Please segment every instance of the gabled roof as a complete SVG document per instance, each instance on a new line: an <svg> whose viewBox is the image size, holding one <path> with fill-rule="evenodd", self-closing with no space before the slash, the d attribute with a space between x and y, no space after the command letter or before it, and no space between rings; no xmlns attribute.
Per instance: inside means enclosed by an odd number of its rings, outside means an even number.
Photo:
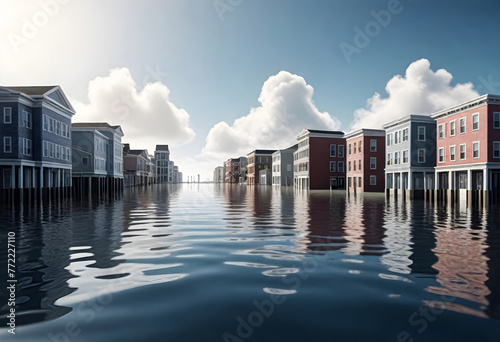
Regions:
<svg viewBox="0 0 500 342"><path fill-rule="evenodd" d="M46 100L47 102L51 103L57 107L63 108L67 111L71 112L73 115L75 111L71 104L62 90L57 84L52 86L7 86L2 88L7 89L15 93L23 94L27 96L33 100L40 99Z"/></svg>
<svg viewBox="0 0 500 342"><path fill-rule="evenodd" d="M323 130L307 129L303 129L299 135L297 137L298 141L299 140L304 137L308 136L319 137L324 137L341 138L344 136L344 132L340 131L331 131Z"/></svg>
<svg viewBox="0 0 500 342"><path fill-rule="evenodd" d="M100 129L113 130L120 135L123 136L124 134L121 128L121 126L117 125L109 125L108 123L104 122L96 122L92 123L81 122L77 123L72 123L71 127L78 128L85 128Z"/></svg>

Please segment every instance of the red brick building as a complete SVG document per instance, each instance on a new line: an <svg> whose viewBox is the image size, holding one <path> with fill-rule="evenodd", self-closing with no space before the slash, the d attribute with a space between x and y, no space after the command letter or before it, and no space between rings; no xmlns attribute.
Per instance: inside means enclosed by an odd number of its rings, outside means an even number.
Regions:
<svg viewBox="0 0 500 342"><path fill-rule="evenodd" d="M298 142L298 149L294 153L294 184L297 188L314 190L329 189L345 189L345 144L344 133L340 131L326 131L320 130L304 129L297 138Z"/></svg>
<svg viewBox="0 0 500 342"><path fill-rule="evenodd" d="M452 200L467 200L469 205L477 201L486 203L489 196L497 200L500 192L500 96L487 94L475 99L441 111L431 115L436 121L437 129L436 188L440 195Z"/></svg>
<svg viewBox="0 0 500 342"><path fill-rule="evenodd" d="M347 167L347 186L349 191L354 193L367 192L384 192L385 186L385 130L367 129L361 129L350 133L345 136L347 149L346 163Z"/></svg>

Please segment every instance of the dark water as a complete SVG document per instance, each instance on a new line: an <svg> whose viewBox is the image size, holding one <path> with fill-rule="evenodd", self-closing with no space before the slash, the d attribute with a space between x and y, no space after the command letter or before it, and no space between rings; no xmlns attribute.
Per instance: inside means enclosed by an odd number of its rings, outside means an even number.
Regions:
<svg viewBox="0 0 500 342"><path fill-rule="evenodd" d="M291 189L256 188L184 184L126 191L121 200L110 202L77 201L1 210L0 341L377 341L500 341L500 208L482 210L414 203L387 203L381 195L350 198L341 193L317 192L298 192ZM16 336L7 332L7 231L15 231L17 252Z"/></svg>

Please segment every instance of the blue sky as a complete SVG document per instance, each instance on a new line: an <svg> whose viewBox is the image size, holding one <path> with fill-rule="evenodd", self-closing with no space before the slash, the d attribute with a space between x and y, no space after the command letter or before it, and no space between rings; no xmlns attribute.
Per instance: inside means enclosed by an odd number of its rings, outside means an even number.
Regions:
<svg viewBox="0 0 500 342"><path fill-rule="evenodd" d="M226 159L256 148L278 148L293 144L300 125L312 124L316 128L350 130L357 127L353 121L355 112L362 117L358 123L364 125L411 112L425 114L487 92L500 93L500 49L498 12L500 7L499 1L350 0L340 1L315 0L200 0L134 1L55 0L29 1L1 0L0 5L0 85L60 84L78 111L74 121L105 120L124 125L125 137L136 148L154 149L154 142L172 144L172 156L186 176L201 173L203 179L210 177L212 169ZM355 28L366 34L367 26L373 30L361 49L355 46ZM347 61L340 44L349 44L359 49ZM153 129L134 132L138 115ZM267 130L266 125L274 120L291 129L279 128ZM372 106L366 102L379 92L381 101ZM390 95L385 87L396 74L402 77L392 83ZM126 113L116 109L122 101L130 108ZM147 83L160 81L165 87L148 87ZM235 120L252 114L237 127L233 125ZM430 99L432 94L442 94L443 102ZM373 12L383 16L383 25L377 22ZM123 99L123 92L132 98L131 103ZM95 97L88 97L90 87ZM333 121L320 114L326 112ZM241 138L247 132L252 138ZM94 94L108 93L108 97Z"/></svg>

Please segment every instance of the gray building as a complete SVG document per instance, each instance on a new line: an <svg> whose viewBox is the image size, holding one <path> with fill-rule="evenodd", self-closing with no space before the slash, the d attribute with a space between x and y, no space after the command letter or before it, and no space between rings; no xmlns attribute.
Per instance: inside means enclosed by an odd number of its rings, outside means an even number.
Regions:
<svg viewBox="0 0 500 342"><path fill-rule="evenodd" d="M297 150L298 144L293 146L286 149L278 150L272 154L272 185L289 186L293 186L294 177L293 170L294 159L293 156L294 152Z"/></svg>
<svg viewBox="0 0 500 342"><path fill-rule="evenodd" d="M3 115L0 119L0 142L2 146L0 150L0 189L4 192L14 193L14 189L33 192L37 191L42 192L48 189L62 190L69 195L69 190L71 186L71 172L72 168L71 155L71 121L75 111L59 86L30 86L26 87L0 87L0 111Z"/></svg>
<svg viewBox="0 0 500 342"><path fill-rule="evenodd" d="M154 157L156 169L156 178L158 183L164 183L168 182L168 173L169 167L168 167L170 155L169 149L168 145L156 145L156 148L154 152Z"/></svg>
<svg viewBox="0 0 500 342"><path fill-rule="evenodd" d="M428 190L434 189L434 168L436 165L436 123L434 119L428 116L422 115L409 115L388 123L383 126L386 131L386 166L385 170L386 182L386 189L390 195L408 198L421 197Z"/></svg>
<svg viewBox="0 0 500 342"><path fill-rule="evenodd" d="M113 191L123 186L123 149L122 138L124 134L120 126L116 125L112 126L107 123L73 123L71 127L72 134L73 170L72 174L74 185L78 187L84 183L98 188L102 188ZM79 179L81 178L91 178L89 179ZM97 183L93 185L92 182Z"/></svg>

